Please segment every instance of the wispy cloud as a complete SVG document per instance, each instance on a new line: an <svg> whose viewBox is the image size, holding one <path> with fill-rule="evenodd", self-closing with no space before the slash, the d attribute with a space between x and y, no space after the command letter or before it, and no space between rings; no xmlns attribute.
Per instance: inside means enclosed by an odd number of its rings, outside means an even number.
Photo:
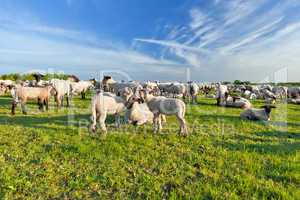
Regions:
<svg viewBox="0 0 300 200"><path fill-rule="evenodd" d="M176 40L176 37L171 40L139 39L139 41L155 44L162 45L169 49L170 56L176 56L183 59L197 70L201 69L206 71L208 77L213 76L215 70L224 75L224 79L231 76L231 79L245 77L245 79L251 79L243 74L243 70L248 71L248 74L260 72L261 75L271 73L279 67L288 65L291 70L291 75L289 78L293 80L298 79L293 73L297 69L294 67L300 64L300 60L295 57L295 52L300 52L300 48L294 43L298 40L296 36L300 34L300 14L292 13L291 9L300 9L300 3L296 1L281 1L275 2L271 0L248 1L240 0L225 1L219 0L215 0L209 10L196 5L189 10L190 22L184 26L189 28L179 33L177 30L177 35L185 34L190 36L185 41ZM252 79L259 78L256 75ZM197 49L201 49L200 53Z"/></svg>

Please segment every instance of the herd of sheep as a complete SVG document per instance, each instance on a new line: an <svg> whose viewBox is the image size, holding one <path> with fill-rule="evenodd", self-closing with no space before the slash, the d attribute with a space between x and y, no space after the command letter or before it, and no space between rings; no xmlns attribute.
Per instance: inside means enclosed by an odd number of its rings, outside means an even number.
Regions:
<svg viewBox="0 0 300 200"><path fill-rule="evenodd" d="M74 95L81 95L82 99L85 99L85 95L88 91L92 91L93 95L91 105L91 125L90 130L95 132L97 127L98 122L103 133L107 131L105 123L107 115L115 115L116 128L120 126L121 116L125 111L125 121L134 125L142 125L146 123L153 123L154 132L159 132L162 128L162 124L166 123L166 116L172 115L176 117L180 126L179 134L184 136L188 135L188 130L185 118L186 108L186 103L189 102L196 104L198 95L203 92L207 98L215 98L218 106L240 108L244 109L240 116L242 119L251 120L261 120L266 121L270 120L270 114L276 100L281 100L289 103L300 104L300 88L296 87L288 87L265 85L237 85L231 84L225 85L220 83L210 84L199 84L194 82L182 83L177 82L163 83L147 81L143 83L133 82L115 82L111 76L105 76L101 82L97 82L95 79L87 81L81 81L74 76L70 76L67 80L53 79L49 81L43 81L41 75L34 75L35 81L25 81L16 83L10 80L0 80L0 96L9 93L12 95L12 106L11 111L14 116L17 104L20 104L22 113L27 115L26 104L27 100L35 100L38 104L40 111L48 110L51 97L54 97L58 110L64 105L64 100L67 100L67 107L70 107L70 101ZM266 105L259 109L254 109L250 101L255 99L265 99Z"/></svg>

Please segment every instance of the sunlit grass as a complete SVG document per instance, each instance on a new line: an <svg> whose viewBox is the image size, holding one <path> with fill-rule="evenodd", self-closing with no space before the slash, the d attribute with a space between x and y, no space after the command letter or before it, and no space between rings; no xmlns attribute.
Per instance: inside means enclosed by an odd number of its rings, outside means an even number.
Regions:
<svg viewBox="0 0 300 200"><path fill-rule="evenodd" d="M189 105L186 117L189 125L190 136L186 138L178 136L178 125L174 117L168 117L168 121L161 134L153 134L151 125L137 128L124 124L120 130L113 128L113 118L108 118L108 125L109 133L105 136L100 133L91 136L88 131L90 100L83 100L75 99L72 109L65 109L57 112L53 106L48 113L40 113L34 103L29 105L29 116L22 115L19 108L15 117L10 116L10 97L0 97L0 199L55 199L85 199L92 198L145 199L180 198L209 199L296 199L300 196L299 188L300 182L300 160L299 156L300 144L300 107L296 105L280 105L272 114L273 121L268 124L257 122L243 121L239 119L240 109L220 108L215 106L215 101L199 97L199 105ZM253 103L257 107L264 104L258 101Z"/></svg>

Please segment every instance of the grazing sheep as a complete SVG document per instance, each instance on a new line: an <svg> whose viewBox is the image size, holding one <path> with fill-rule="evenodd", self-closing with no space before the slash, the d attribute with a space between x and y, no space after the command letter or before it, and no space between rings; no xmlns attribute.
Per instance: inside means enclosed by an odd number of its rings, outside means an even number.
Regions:
<svg viewBox="0 0 300 200"><path fill-rule="evenodd" d="M185 118L186 107L185 103L181 100L172 98L168 98L161 96L154 96L151 94L146 90L141 90L140 93L140 97L144 100L142 101L146 102L150 110L154 115L153 121L154 127L154 132L159 132L162 128L161 115L175 115L177 118L180 124L180 134L184 135L184 136L188 135L188 132L186 122L184 116Z"/></svg>
<svg viewBox="0 0 300 200"><path fill-rule="evenodd" d="M63 107L63 100L65 95L66 97L67 103L67 107L71 106L70 105L71 95L71 85L70 81L57 79L52 79L50 82L51 85L55 88L56 92L55 98L57 105L58 110L62 105Z"/></svg>
<svg viewBox="0 0 300 200"><path fill-rule="evenodd" d="M15 113L15 109L18 103L22 104L21 105L22 112L23 114L27 114L25 105L26 105L27 100L37 100L38 102L39 108L42 112L44 110L44 106L46 106L46 110L50 109L49 108L49 103L51 96L56 94L56 90L51 86L47 86L43 88L41 87L26 87L19 85L18 85L12 89L11 93L13 97L12 106L12 115L16 114Z"/></svg>
<svg viewBox="0 0 300 200"><path fill-rule="evenodd" d="M107 115L114 115L115 117L115 121L116 127L120 128L120 115L126 108L126 103L133 94L132 90L125 88L122 92L121 96L116 96L115 94L107 92L101 92L96 94L92 99L91 107L92 109L92 122L91 127L90 127L92 132L96 132L96 129L97 121L99 121L101 129L103 132L107 132L105 121L107 117Z"/></svg>
<svg viewBox="0 0 300 200"><path fill-rule="evenodd" d="M240 116L242 119L256 121L270 121L270 115L272 108L276 108L275 106L267 105L265 106L263 106L262 109L248 109L241 113Z"/></svg>
<svg viewBox="0 0 300 200"><path fill-rule="evenodd" d="M86 92L90 89L94 88L94 86L92 82L90 81L81 81L77 82L73 82L71 83L72 91L72 95L76 95L81 94L82 99L85 99L86 97Z"/></svg>

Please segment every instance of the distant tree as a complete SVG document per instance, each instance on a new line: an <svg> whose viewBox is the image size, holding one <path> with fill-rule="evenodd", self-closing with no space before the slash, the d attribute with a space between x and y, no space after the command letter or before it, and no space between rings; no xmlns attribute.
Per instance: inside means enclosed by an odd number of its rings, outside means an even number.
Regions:
<svg viewBox="0 0 300 200"><path fill-rule="evenodd" d="M239 80L235 80L233 83L236 85L241 85L243 83Z"/></svg>

